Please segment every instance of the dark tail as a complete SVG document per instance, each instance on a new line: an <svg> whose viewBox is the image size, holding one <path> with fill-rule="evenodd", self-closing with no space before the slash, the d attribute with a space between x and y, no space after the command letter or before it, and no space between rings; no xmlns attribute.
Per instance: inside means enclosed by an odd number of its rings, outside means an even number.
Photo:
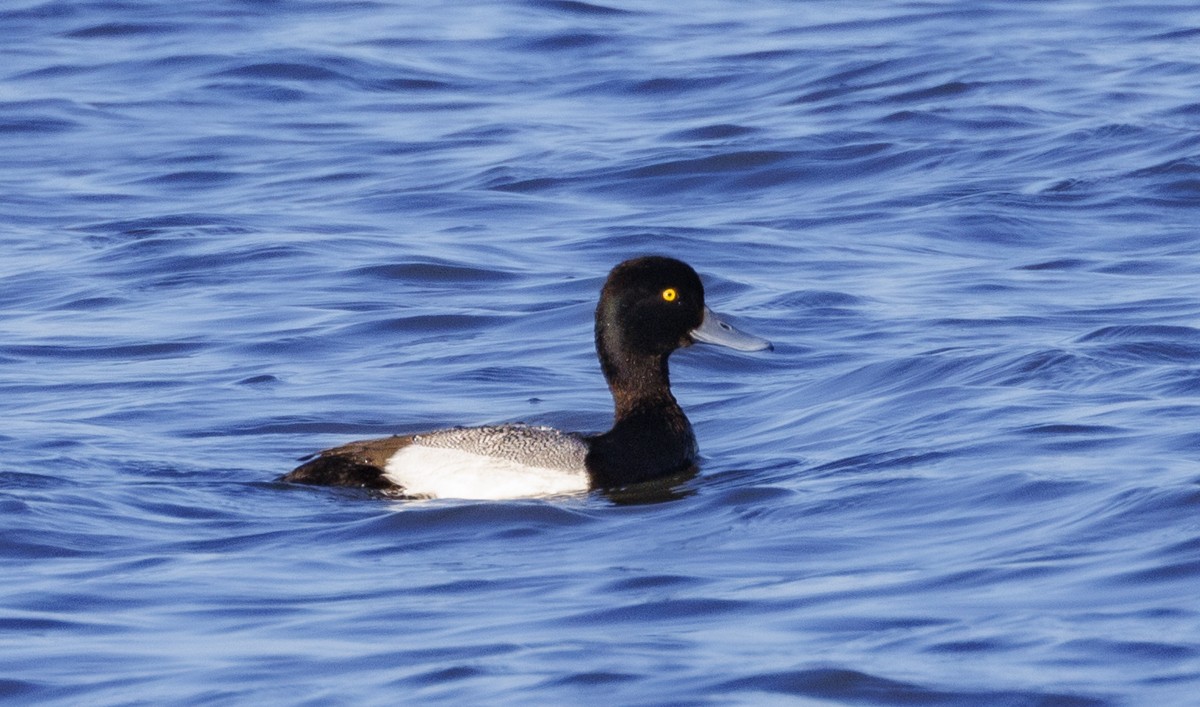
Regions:
<svg viewBox="0 0 1200 707"><path fill-rule="evenodd" d="M319 456L301 465L292 471L280 477L278 481L315 485L353 487L382 490L399 488L386 477L383 469L349 457L336 455Z"/></svg>

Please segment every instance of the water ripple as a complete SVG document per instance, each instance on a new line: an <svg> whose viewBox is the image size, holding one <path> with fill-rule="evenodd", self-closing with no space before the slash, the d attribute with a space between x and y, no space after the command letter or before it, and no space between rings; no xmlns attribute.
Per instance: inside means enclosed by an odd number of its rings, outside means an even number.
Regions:
<svg viewBox="0 0 1200 707"><path fill-rule="evenodd" d="M221 0L213 6L25 1L0 7L0 219L0 348L6 465L1 471L0 695L27 702L99 703L431 701L660 704L786 700L896 704L1191 704L1200 650L1196 607L1200 352L1196 208L1200 201L1200 109L1194 7L976 1L970 6L761 2L678 6L564 0L414 4L317 0L289 7ZM770 355L734 356L696 346L672 356L672 388L697 428L702 468L657 484L574 497L502 503L400 501L364 491L295 487L273 481L300 457L337 442L449 425L521 420L593 432L609 425L613 408L592 349L594 300L609 267L649 251L684 257L703 273L710 305L776 343Z"/></svg>

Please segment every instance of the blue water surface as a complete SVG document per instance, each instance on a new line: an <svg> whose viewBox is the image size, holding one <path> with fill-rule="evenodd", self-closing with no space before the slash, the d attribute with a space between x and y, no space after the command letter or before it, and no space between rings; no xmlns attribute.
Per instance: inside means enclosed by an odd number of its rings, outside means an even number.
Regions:
<svg viewBox="0 0 1200 707"><path fill-rule="evenodd" d="M1200 8L1194 2L704 1L692 3L551 0L442 2L6 0L0 8L0 439L0 697L14 703L101 704L817 704L1192 705L1200 689ZM587 431L605 429L612 409L591 345L591 315L602 278L617 261L647 252L681 256L703 273L711 305L776 343L772 353L741 355L696 347L673 357L674 390L696 426L704 462L699 475L664 488L505 502L398 502L360 492L276 484L303 454L353 439L453 425L519 420Z"/></svg>

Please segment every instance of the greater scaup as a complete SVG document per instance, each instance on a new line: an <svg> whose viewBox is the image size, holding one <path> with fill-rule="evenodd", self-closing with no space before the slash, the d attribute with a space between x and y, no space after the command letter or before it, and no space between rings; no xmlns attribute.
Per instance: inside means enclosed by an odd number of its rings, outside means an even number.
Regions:
<svg viewBox="0 0 1200 707"><path fill-rule="evenodd" d="M615 421L610 431L589 436L522 424L459 428L356 442L326 450L279 479L287 482L370 488L408 497L507 498L581 492L594 488L615 488L672 475L692 468L698 451L692 427L669 389L668 356L677 349L701 341L747 352L771 348L767 341L738 331L705 306L702 282L691 266L669 257L651 256L624 261L611 271L603 288L595 315L595 341L601 367L615 401Z"/></svg>

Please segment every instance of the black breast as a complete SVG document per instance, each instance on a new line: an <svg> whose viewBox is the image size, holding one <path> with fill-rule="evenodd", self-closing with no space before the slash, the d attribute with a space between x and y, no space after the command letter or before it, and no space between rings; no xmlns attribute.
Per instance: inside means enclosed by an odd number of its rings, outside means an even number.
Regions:
<svg viewBox="0 0 1200 707"><path fill-rule="evenodd" d="M596 487L618 487L642 482L683 471L693 466L697 455L697 446L690 423L677 405L667 409L657 408L632 412L619 419L609 432L590 438L586 465Z"/></svg>

